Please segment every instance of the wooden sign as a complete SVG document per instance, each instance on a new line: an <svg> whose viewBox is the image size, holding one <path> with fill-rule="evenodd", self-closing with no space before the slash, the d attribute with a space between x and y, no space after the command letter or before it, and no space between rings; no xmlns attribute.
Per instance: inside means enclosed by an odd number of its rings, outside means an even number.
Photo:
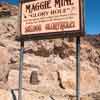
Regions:
<svg viewBox="0 0 100 100"><path fill-rule="evenodd" d="M46 38L60 37L71 36L80 36L84 34L84 19L83 14L83 0L34 0L28 1L28 0L26 1L21 3L21 36L24 40L25 37L27 39L25 40L35 38L41 38L39 37Z"/></svg>

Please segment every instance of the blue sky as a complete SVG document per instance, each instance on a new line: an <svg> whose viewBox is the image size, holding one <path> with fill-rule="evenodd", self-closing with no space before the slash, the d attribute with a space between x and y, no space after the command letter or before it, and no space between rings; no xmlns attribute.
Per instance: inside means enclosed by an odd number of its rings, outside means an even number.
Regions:
<svg viewBox="0 0 100 100"><path fill-rule="evenodd" d="M86 29L85 27L86 33L91 34L96 34L100 33L100 10L99 12L100 8L100 0L85 0L85 23ZM0 0L0 1L4 1L15 4L19 4L18 3L19 0Z"/></svg>
<svg viewBox="0 0 100 100"><path fill-rule="evenodd" d="M98 33L100 33L100 0L85 0L85 16L86 28L86 32L89 33L93 34Z"/></svg>

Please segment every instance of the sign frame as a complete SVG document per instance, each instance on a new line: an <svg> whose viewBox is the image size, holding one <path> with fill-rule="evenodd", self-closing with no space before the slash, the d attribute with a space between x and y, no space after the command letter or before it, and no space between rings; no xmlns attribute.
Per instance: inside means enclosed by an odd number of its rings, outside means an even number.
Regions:
<svg viewBox="0 0 100 100"><path fill-rule="evenodd" d="M80 30L65 31L55 32L40 33L36 34L38 33L23 35L22 32L22 28L21 30L22 24L22 4L25 3L33 1L31 0L27 1L27 0L22 1L24 0L22 0L20 3L19 11L20 15L19 13L20 20L19 24L20 22L20 35L18 40L28 41L32 40L36 40L49 39L59 38L72 37L84 36L85 35L85 31L84 16L84 0L79 0L79 19L80 23L79 21L80 26Z"/></svg>

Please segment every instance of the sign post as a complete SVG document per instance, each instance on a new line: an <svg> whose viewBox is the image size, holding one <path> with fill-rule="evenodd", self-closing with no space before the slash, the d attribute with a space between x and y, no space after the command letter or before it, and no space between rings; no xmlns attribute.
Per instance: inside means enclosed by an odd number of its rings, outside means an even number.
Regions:
<svg viewBox="0 0 100 100"><path fill-rule="evenodd" d="M18 100L22 100L22 76L23 64L24 46L24 41L35 40L51 39L56 38L74 37L76 37L76 100L80 100L80 36L83 36L84 34L84 17L83 0L23 0L19 3L21 3L20 12L20 38L21 44L20 59L19 76L19 93Z"/></svg>
<svg viewBox="0 0 100 100"><path fill-rule="evenodd" d="M22 75L23 71L23 64L24 52L24 41L21 41L20 48L21 46L20 53L20 59L19 72L19 85L18 96L18 100L22 100L22 87L23 89L22 84L22 77L23 73Z"/></svg>
<svg viewBox="0 0 100 100"><path fill-rule="evenodd" d="M77 37L76 40L76 100L80 100L80 37Z"/></svg>

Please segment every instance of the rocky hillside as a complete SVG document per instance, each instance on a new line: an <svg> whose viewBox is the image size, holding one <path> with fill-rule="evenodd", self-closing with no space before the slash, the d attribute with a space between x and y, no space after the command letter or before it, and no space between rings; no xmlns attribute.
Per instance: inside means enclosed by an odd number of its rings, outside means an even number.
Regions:
<svg viewBox="0 0 100 100"><path fill-rule="evenodd" d="M75 75L76 71L75 62L75 51L76 53L75 44L75 39L70 40L66 38L64 39L59 39L35 41L25 42L24 58L23 79L23 100L75 100ZM13 17L5 18L1 18L0 21L0 73L0 100L17 100L18 92L18 80L19 56L20 46L18 41L16 41L16 36L18 35L17 30L18 30L17 26L17 22L18 18L15 16L11 16ZM81 38L81 63L80 61L81 69L81 79L80 77L81 85L81 100L100 100L100 36L96 36L98 37L87 37Z"/></svg>
<svg viewBox="0 0 100 100"><path fill-rule="evenodd" d="M14 16L18 14L18 7L16 5L12 5L7 3L0 3L0 17L4 15L5 17L5 15L9 15Z"/></svg>

